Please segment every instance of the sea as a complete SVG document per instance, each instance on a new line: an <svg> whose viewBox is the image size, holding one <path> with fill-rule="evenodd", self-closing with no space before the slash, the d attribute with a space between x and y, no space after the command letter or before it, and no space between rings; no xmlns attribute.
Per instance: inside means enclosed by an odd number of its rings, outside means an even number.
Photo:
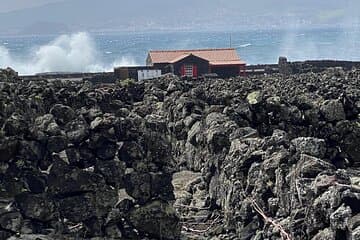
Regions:
<svg viewBox="0 0 360 240"><path fill-rule="evenodd" d="M149 50L219 48L225 48L229 47L236 48L240 57L249 64L261 64L276 63L279 56L286 56L290 61L324 59L360 61L360 28L342 28L328 27L326 28L302 29L265 29L234 31L211 31L144 32L112 32L100 33L78 32L66 34L50 35L0 36L0 68L11 67L23 75L47 72L96 72L109 71L118 66L125 66L144 65Z"/></svg>

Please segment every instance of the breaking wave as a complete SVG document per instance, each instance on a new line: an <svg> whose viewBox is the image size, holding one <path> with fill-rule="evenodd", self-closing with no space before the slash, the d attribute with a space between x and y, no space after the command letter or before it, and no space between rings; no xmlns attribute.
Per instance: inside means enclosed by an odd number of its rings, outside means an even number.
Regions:
<svg viewBox="0 0 360 240"><path fill-rule="evenodd" d="M51 42L47 44L34 49L24 58L12 56L10 52L6 47L0 46L0 68L11 67L23 75L47 72L94 72L111 71L114 66L132 66L137 64L134 59L130 57L122 57L118 59L111 64L106 64L101 61L101 56L96 48L93 40L86 32L81 32L69 35L61 35Z"/></svg>
<svg viewBox="0 0 360 240"><path fill-rule="evenodd" d="M247 43L245 44L239 45L240 48L245 48L253 45L251 43Z"/></svg>

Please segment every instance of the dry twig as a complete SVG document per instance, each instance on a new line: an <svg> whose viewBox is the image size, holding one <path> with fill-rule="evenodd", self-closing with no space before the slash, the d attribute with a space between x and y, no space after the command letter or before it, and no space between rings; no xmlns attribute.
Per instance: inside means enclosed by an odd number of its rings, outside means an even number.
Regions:
<svg viewBox="0 0 360 240"><path fill-rule="evenodd" d="M292 240L292 238L290 236L284 229L281 225L275 222L275 221L268 217L266 215L256 202L255 200L251 199L252 207L253 205L254 210L260 214L265 221L270 223L272 225L277 229L279 230L283 239L288 240Z"/></svg>
<svg viewBox="0 0 360 240"><path fill-rule="evenodd" d="M334 182L333 185L341 187L349 188L350 189L357 192L360 192L360 187L358 186L353 185L341 184L337 182Z"/></svg>

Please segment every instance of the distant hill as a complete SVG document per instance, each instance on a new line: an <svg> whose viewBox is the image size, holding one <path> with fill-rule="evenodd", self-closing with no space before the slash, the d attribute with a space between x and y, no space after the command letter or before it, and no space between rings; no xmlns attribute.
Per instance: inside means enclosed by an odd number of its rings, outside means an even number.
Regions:
<svg viewBox="0 0 360 240"><path fill-rule="evenodd" d="M64 1L33 8L14 11L0 14L0 34L58 33L83 30L90 31L163 30L186 29L190 30L203 29L231 29L273 26L281 26L289 23L296 24L339 24L343 18L350 15L348 11L355 7L359 10L360 4L354 0L341 1L335 0L322 0L318 1L308 0L255 0L246 2L237 0L184 0L180 1L166 0L120 0L64 0Z"/></svg>

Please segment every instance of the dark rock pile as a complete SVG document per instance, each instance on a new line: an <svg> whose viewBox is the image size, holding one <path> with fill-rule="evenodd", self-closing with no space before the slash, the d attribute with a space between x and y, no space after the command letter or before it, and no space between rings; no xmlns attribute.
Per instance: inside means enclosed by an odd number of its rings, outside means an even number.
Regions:
<svg viewBox="0 0 360 240"><path fill-rule="evenodd" d="M191 239L360 239L360 107L360 71L347 72L335 68L318 74L310 73L285 77L278 75L259 77L186 81L170 77L138 83L128 81L112 85L94 86L87 82L54 81L0 82L0 239L64 239L177 239L181 237Z"/></svg>
<svg viewBox="0 0 360 240"><path fill-rule="evenodd" d="M339 69L331 69L319 74L306 74L283 77L279 75L242 79L236 79L186 83L177 81L170 82L164 107L168 113L169 128L176 140L173 141L176 154L174 158L180 167L197 172L201 172L202 176L188 183L186 194L182 193L176 203L186 219L189 218L193 221L184 223L185 228L194 238L217 239L360 239L360 186L359 182L360 150L360 71L345 72Z"/></svg>
<svg viewBox="0 0 360 240"><path fill-rule="evenodd" d="M0 121L1 125L0 146L0 239L12 238L29 239L86 239L90 238L127 239L178 239L181 229L178 216L169 201L175 199L171 183L173 168L170 143L165 134L166 124L160 119L152 116L142 117L131 110L137 105L146 107L141 102L144 97L144 86L140 84L124 87L93 87L87 83L59 82L55 81L21 82L11 83L7 82L0 83Z"/></svg>
<svg viewBox="0 0 360 240"><path fill-rule="evenodd" d="M0 69L0 81L4 82L6 81L8 82L15 81L19 80L18 73L14 71L14 70L10 68L5 68L7 69Z"/></svg>

